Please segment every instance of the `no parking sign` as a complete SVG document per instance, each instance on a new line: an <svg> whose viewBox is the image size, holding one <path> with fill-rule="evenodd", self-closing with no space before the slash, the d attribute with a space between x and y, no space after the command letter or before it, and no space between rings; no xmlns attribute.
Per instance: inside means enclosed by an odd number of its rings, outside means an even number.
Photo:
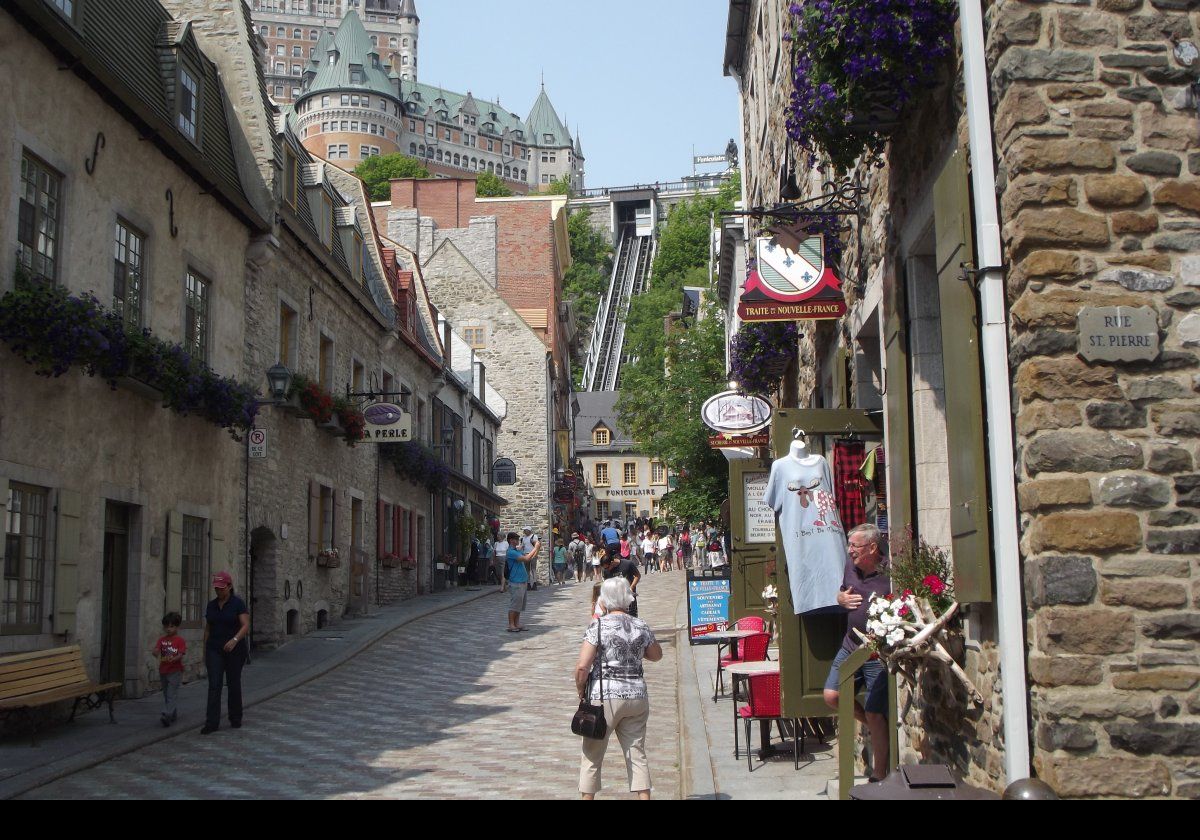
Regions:
<svg viewBox="0 0 1200 840"><path fill-rule="evenodd" d="M266 447L267 435L264 429L252 429L249 433L248 441L249 457L254 458L266 458Z"/></svg>

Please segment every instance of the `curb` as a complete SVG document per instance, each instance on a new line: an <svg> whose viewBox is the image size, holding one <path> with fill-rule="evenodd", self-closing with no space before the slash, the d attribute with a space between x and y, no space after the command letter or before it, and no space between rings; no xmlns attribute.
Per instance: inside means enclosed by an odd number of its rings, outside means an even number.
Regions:
<svg viewBox="0 0 1200 840"><path fill-rule="evenodd" d="M150 745L190 734L194 727L194 721L192 727L175 729L149 729L93 751L31 769L0 782L0 800L11 799L36 788ZM497 588L489 587L483 589L472 597L467 597L450 604L436 604L399 620L395 624L376 627L344 650L342 656L332 656L316 664L258 690L244 692L243 708L248 708L265 702L322 676L339 667L388 635L414 622L497 593Z"/></svg>

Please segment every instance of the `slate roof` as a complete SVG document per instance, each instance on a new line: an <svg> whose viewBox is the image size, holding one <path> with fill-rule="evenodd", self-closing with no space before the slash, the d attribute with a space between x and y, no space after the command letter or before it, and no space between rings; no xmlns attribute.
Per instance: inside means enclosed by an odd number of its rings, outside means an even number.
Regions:
<svg viewBox="0 0 1200 840"><path fill-rule="evenodd" d="M120 3L89 2L76 4L74 20L66 19L44 0L13 0L5 6L76 73L100 93L165 154L187 171L196 181L254 229L268 231L271 223L254 207L242 185L234 144L233 120L224 107L231 98L223 87L216 65L204 55L186 19L176 19L155 0L124 0ZM201 86L197 130L194 143L175 126L175 87L180 60L197 72Z"/></svg>
<svg viewBox="0 0 1200 840"><path fill-rule="evenodd" d="M579 411L574 420L576 451L581 454L634 450L634 440L618 425L616 403L620 392L613 391L601 391L599 392L580 392L575 395L579 406ZM606 446L593 446L592 441L592 432L601 422L612 432L612 442Z"/></svg>
<svg viewBox="0 0 1200 840"><path fill-rule="evenodd" d="M399 17L410 17L419 20L415 4L415 0L402 0L398 13Z"/></svg>

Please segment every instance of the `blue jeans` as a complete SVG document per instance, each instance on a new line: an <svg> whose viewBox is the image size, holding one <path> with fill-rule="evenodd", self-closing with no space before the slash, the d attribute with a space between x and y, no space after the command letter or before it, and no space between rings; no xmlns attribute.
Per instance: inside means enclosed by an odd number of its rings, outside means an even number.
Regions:
<svg viewBox="0 0 1200 840"><path fill-rule="evenodd" d="M855 691L866 687L866 696L863 708L868 712L887 715L887 684L886 671L882 662L878 659L870 659L855 674ZM840 691L840 666L853 653L842 648L836 655L824 688L827 690Z"/></svg>
<svg viewBox="0 0 1200 840"><path fill-rule="evenodd" d="M243 716L241 672L246 660L244 642L238 644L233 653L226 653L220 649L215 650L207 649L205 655L208 677L208 695L206 725L211 728L219 728L220 721L222 684L228 684L228 719L233 724L240 724Z"/></svg>

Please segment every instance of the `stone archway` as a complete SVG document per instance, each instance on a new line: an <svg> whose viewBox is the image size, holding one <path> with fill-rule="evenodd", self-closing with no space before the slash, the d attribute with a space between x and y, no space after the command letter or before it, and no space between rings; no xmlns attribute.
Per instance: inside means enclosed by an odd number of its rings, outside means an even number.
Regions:
<svg viewBox="0 0 1200 840"><path fill-rule="evenodd" d="M280 643L282 634L277 606L279 600L278 591L277 541L274 533L267 527L261 526L252 531L250 548L252 569L250 592L250 608L255 646L262 648L274 648Z"/></svg>

